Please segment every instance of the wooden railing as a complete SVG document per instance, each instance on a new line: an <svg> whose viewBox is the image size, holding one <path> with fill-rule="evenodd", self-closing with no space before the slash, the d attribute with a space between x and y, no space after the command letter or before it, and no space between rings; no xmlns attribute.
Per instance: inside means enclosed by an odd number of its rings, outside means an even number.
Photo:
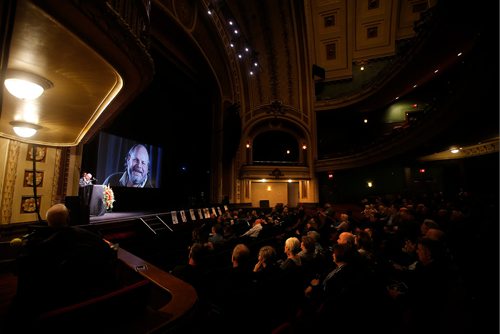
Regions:
<svg viewBox="0 0 500 334"><path fill-rule="evenodd" d="M121 248L118 251L118 258L126 264L130 268L134 270L154 284L159 290L170 294L170 300L157 308L157 315L164 319L155 326L154 331L183 325L184 321L188 321L195 310L198 299L195 289L189 284L164 271L148 262Z"/></svg>

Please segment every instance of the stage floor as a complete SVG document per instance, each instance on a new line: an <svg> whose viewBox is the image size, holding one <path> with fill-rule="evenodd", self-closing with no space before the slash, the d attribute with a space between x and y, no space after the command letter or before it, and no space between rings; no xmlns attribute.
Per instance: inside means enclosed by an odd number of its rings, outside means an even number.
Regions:
<svg viewBox="0 0 500 334"><path fill-rule="evenodd" d="M135 219L141 217L145 217L151 215L158 215L164 213L141 211L134 212L107 212L103 215L99 216L90 216L89 220L89 224L102 223L117 221L123 221Z"/></svg>

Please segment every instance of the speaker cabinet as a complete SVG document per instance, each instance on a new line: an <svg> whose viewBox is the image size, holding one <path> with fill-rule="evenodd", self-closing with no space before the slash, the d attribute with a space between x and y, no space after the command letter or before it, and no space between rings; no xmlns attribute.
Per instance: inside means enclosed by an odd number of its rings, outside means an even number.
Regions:
<svg viewBox="0 0 500 334"><path fill-rule="evenodd" d="M259 201L260 208L269 208L270 206L269 200L260 200L260 203Z"/></svg>
<svg viewBox="0 0 500 334"><path fill-rule="evenodd" d="M89 224L89 220L90 214L89 206L83 203L82 202L79 196L65 196L65 206L69 209L70 213L70 226L79 225L84 225Z"/></svg>

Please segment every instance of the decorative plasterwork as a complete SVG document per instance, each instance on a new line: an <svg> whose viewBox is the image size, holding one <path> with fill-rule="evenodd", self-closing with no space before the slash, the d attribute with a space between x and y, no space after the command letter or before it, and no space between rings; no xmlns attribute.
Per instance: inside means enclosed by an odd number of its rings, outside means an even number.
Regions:
<svg viewBox="0 0 500 334"><path fill-rule="evenodd" d="M0 224L9 224L12 214L12 206L15 187L16 179L17 163L19 158L20 150L21 143L17 141L9 141L8 152L5 172L2 192L1 203L1 211Z"/></svg>
<svg viewBox="0 0 500 334"><path fill-rule="evenodd" d="M261 179L283 180L285 181L290 179L295 180L309 180L311 176L309 167L305 166L267 166L245 165L240 168L240 172L239 179L250 179L263 180Z"/></svg>
<svg viewBox="0 0 500 334"><path fill-rule="evenodd" d="M430 155L425 156L419 159L421 161L427 161L446 160L467 158L489 154L495 153L499 152L499 137L496 137L484 142L478 144L465 147L462 147L459 152L454 154L450 152L450 150L440 152Z"/></svg>

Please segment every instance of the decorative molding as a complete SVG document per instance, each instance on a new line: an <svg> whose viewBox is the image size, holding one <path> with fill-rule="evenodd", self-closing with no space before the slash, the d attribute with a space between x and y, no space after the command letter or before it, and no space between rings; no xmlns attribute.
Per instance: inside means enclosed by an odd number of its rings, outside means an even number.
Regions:
<svg viewBox="0 0 500 334"><path fill-rule="evenodd" d="M60 148L55 149L54 167L51 194L51 204L49 205L52 205L59 202L60 198L59 199L58 187L60 180L59 175L60 177L61 159L61 155L62 149Z"/></svg>
<svg viewBox="0 0 500 334"><path fill-rule="evenodd" d="M257 165L245 165L240 168L239 177L241 179L255 179L253 180L269 179L270 175L274 179L279 179L285 181L288 179L297 180L307 180L311 179L309 167L305 166L279 166L279 169L275 166L265 165L267 166Z"/></svg>
<svg viewBox="0 0 500 334"><path fill-rule="evenodd" d="M17 141L10 140L9 142L7 158L6 167L2 192L1 211L0 224L9 224L12 216L12 211L13 197L15 189L16 178L17 174L17 163L19 159L21 143Z"/></svg>
<svg viewBox="0 0 500 334"><path fill-rule="evenodd" d="M495 153L499 153L499 137L495 137L477 145L473 145L461 148L459 153L453 154L448 150L425 156L418 159L421 161L431 161L448 160L468 158L489 154Z"/></svg>

